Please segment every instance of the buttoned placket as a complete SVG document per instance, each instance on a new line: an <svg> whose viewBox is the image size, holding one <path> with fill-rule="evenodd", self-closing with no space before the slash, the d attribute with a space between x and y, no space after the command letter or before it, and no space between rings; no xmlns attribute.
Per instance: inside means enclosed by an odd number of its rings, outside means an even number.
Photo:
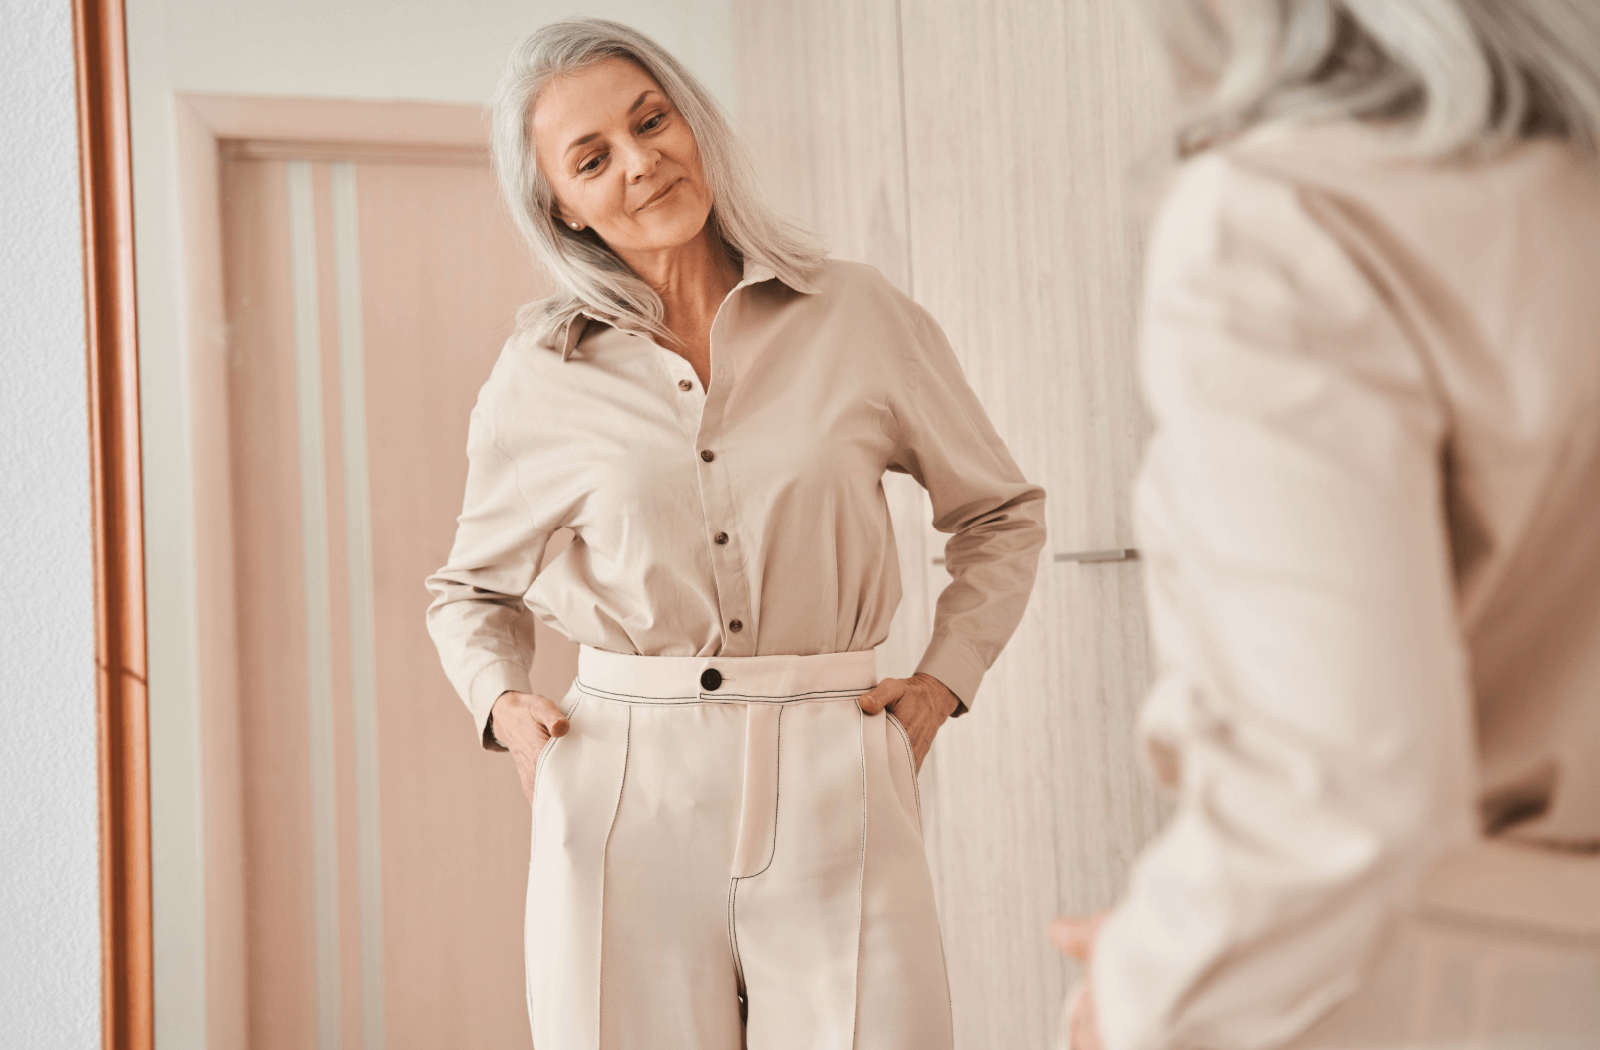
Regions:
<svg viewBox="0 0 1600 1050"><path fill-rule="evenodd" d="M749 275L731 290L715 314L710 332L710 385L703 398L695 449L703 517L703 532L710 554L721 616L722 656L755 655L758 628L743 557L736 498L730 470L730 459L736 464L738 450L721 447L725 427L725 409L737 378L732 354L719 347L719 335L739 308L738 298L744 288L767 275Z"/></svg>

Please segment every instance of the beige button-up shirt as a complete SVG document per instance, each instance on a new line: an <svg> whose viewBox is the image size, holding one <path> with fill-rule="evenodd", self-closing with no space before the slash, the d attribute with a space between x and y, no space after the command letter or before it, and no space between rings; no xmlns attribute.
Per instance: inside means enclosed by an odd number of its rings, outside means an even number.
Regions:
<svg viewBox="0 0 1600 1050"><path fill-rule="evenodd" d="M466 493L450 561L431 578L428 623L448 674L483 730L495 699L505 690L529 691L530 633L519 628L525 608L572 640L601 650L655 656L807 655L871 649L884 641L901 594L896 548L881 479L887 469L911 474L930 493L935 527L952 535L945 552L952 580L938 600L931 641L919 666L967 703L1024 612L1044 540L1042 489L1024 479L963 376L951 349L930 316L869 267L831 260L807 287L790 287L754 264L722 304L711 330L711 384L705 390L684 358L640 336L579 316L554 348L513 335L481 392L470 423ZM552 532L572 529L573 542L548 564L541 565Z"/></svg>
<svg viewBox="0 0 1600 1050"><path fill-rule="evenodd" d="M1385 159L1372 131L1351 127L1262 131L1187 164L1155 227L1149 264L1142 354L1146 393L1157 424L1137 490L1137 517L1161 669L1142 724L1154 768L1179 795L1176 817L1138 863L1128 893L1103 930L1092 967L1101 1027L1109 1050L1278 1047L1352 992L1386 929L1417 905L1427 877L1443 857L1466 856L1484 834L1539 850L1600 847L1600 179L1562 144L1529 142L1494 162L1460 167Z"/></svg>

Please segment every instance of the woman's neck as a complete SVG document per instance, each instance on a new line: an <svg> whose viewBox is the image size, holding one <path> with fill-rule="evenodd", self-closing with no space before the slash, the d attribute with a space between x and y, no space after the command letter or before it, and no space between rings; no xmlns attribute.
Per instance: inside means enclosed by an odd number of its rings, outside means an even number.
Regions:
<svg viewBox="0 0 1600 1050"><path fill-rule="evenodd" d="M740 279L739 268L726 251L703 230L694 240L669 251L654 252L623 260L660 296L664 309L663 323L678 345L670 347L689 362L699 377L703 387L709 387L710 329L720 305Z"/></svg>

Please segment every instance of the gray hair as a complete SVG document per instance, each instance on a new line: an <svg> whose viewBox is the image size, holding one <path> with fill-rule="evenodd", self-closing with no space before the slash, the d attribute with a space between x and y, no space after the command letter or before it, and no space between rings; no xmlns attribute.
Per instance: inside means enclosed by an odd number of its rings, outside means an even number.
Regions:
<svg viewBox="0 0 1600 1050"><path fill-rule="evenodd" d="M1566 138L1593 157L1600 148L1600 4L1590 0L1144 0L1176 60L1180 89L1191 106L1178 132L1178 153L1187 155L1259 123L1345 117L1386 124L1402 131L1405 148L1422 156L1490 155L1523 138L1540 135Z"/></svg>
<svg viewBox="0 0 1600 1050"><path fill-rule="evenodd" d="M579 72L611 58L629 59L655 80L695 137L713 203L707 227L735 257L763 264L788 283L801 282L820 267L826 255L812 235L778 216L763 202L749 161L728 117L711 95L674 57L645 35L626 25L602 19L578 19L545 25L523 40L510 56L493 101L493 159L502 192L517 225L537 259L560 286L562 295L524 308L518 323L548 341L581 311L621 328L666 336L661 299L591 229L576 233L554 216L554 191L539 169L531 129L531 114L541 89L554 77Z"/></svg>

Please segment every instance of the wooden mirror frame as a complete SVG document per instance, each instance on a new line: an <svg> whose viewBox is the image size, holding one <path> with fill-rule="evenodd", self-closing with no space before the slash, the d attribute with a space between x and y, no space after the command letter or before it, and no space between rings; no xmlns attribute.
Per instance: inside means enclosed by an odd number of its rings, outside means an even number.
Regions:
<svg viewBox="0 0 1600 1050"><path fill-rule="evenodd" d="M153 965L146 629L132 187L125 16L123 0L74 0L74 15L82 217L96 608L100 851L102 1038L105 1050L153 1050Z"/></svg>

